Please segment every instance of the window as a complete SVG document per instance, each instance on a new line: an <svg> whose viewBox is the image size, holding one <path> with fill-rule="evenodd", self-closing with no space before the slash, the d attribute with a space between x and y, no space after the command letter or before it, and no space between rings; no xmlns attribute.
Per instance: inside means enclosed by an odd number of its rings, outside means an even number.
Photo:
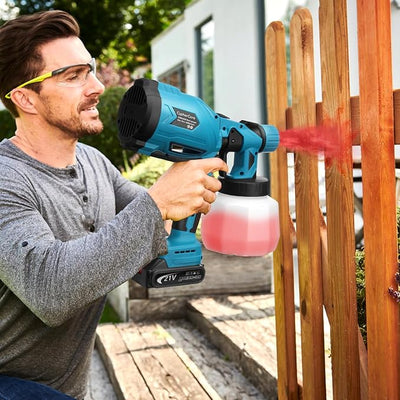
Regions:
<svg viewBox="0 0 400 400"><path fill-rule="evenodd" d="M197 28L198 56L198 68L199 74L198 79L199 93L199 97L203 99L211 108L214 108L214 81L213 77L214 73L213 63L214 47L214 21L210 19Z"/></svg>
<svg viewBox="0 0 400 400"><path fill-rule="evenodd" d="M159 76L158 79L161 82L169 84L176 87L182 91L182 92L186 92L186 72L185 63L183 62L174 67L165 73Z"/></svg>

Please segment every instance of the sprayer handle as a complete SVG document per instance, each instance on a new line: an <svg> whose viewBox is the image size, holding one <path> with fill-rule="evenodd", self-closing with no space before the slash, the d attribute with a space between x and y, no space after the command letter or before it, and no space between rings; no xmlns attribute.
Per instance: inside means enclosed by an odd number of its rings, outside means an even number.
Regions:
<svg viewBox="0 0 400 400"><path fill-rule="evenodd" d="M168 253L160 257L166 260L168 267L180 267L201 265L202 255L201 243L197 239L195 234L200 218L200 214L195 214L182 220L173 222L172 229L167 241Z"/></svg>
<svg viewBox="0 0 400 400"><path fill-rule="evenodd" d="M196 233L197 228L199 223L201 214L199 213L198 213L184 219L178 221L174 221L172 225L172 230L184 231L185 232Z"/></svg>

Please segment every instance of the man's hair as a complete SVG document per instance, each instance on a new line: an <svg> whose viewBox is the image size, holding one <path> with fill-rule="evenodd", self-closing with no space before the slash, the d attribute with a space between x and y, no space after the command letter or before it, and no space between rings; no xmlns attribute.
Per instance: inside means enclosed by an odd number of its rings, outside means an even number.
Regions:
<svg viewBox="0 0 400 400"><path fill-rule="evenodd" d="M0 28L0 97L3 103L14 116L18 118L18 113L16 107L10 99L6 99L5 95L11 90L23 83L38 76L44 67L44 63L41 53L41 46L56 39L70 37L74 36L79 37L80 31L78 23L71 15L66 12L57 10L40 12L30 15L23 15L7 22ZM38 92L40 91L40 83L36 83L28 87Z"/></svg>

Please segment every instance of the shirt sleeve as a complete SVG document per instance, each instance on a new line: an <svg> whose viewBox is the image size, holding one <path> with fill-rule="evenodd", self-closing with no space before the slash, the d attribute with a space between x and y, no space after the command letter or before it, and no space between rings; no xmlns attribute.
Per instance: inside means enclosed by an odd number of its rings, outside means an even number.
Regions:
<svg viewBox="0 0 400 400"><path fill-rule="evenodd" d="M0 278L21 301L39 318L49 326L57 326L71 318L76 311L101 297L136 274L139 269L158 256L167 252L166 235L162 218L156 205L146 191L138 189L128 183L120 181L116 182L116 190L120 192L120 212L97 232L64 242L56 239L54 235L38 210L34 192L15 172L2 175L0 182Z"/></svg>

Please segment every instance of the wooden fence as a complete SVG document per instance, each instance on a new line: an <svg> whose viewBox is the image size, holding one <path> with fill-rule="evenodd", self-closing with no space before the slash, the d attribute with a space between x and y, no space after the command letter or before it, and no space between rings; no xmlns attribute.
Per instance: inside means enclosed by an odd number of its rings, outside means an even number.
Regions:
<svg viewBox="0 0 400 400"><path fill-rule="evenodd" d="M292 94L292 106L288 108L288 97L285 32L282 22L273 22L267 27L265 39L267 76L268 121L282 131L288 128L329 124L333 121L340 125L343 146L340 159L325 157L326 221L320 210L318 190L318 162L317 157L302 153L295 154L295 171L296 235L298 255L301 335L301 368L296 362L296 346L293 261L292 249L294 225L289 214L287 150L281 147L271 157L272 195L278 200L280 209L281 239L274 256L274 270L278 364L278 399L297 399L322 400L327 398L326 389L323 307L329 319L331 341L330 345L333 398L338 400L375 399L400 400L399 349L399 306L388 294L388 288L395 285L394 276L398 270L397 253L394 143L400 143L400 94L392 89L391 52L391 8L389 0L357 0L358 16L359 97L350 99L346 0L320 0L319 16L322 98L321 104L315 104L315 89L312 17L307 9L297 9L290 22L290 53ZM353 179L352 147L361 144L367 316L368 350L364 344L358 327L356 302Z"/></svg>

